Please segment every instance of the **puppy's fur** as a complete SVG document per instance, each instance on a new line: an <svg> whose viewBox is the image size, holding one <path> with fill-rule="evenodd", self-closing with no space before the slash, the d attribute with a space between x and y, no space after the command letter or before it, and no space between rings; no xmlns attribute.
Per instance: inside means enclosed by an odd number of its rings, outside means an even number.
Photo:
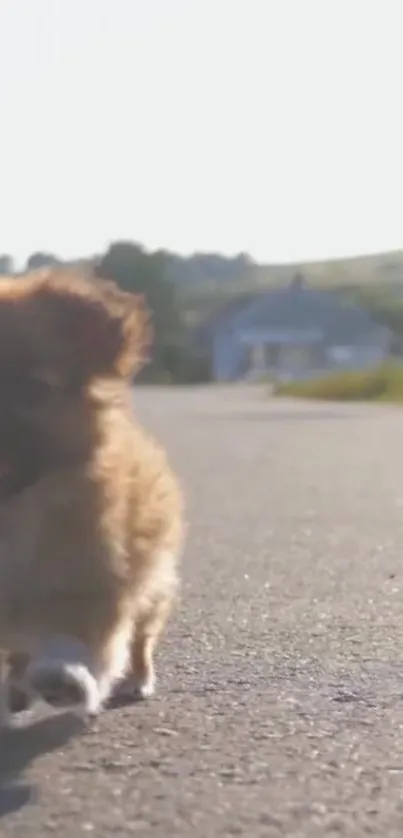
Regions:
<svg viewBox="0 0 403 838"><path fill-rule="evenodd" d="M175 598L178 581L177 566L183 543L181 490L162 450L133 419L131 379L145 360L150 338L148 315L138 297L120 291L115 285L67 270L47 269L29 275L0 281L0 647L4 652L0 667L3 682L0 703L3 722L7 721L7 708L22 709L38 695L54 706L82 705L88 714L97 714L119 683L145 697L154 689L153 651Z"/></svg>

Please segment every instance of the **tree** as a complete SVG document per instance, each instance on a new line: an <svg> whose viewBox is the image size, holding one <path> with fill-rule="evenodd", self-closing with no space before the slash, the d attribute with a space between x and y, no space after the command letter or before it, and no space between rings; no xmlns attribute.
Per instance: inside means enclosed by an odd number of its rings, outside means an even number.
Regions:
<svg viewBox="0 0 403 838"><path fill-rule="evenodd" d="M129 241L121 241L112 244L108 250L95 266L96 276L116 281L121 288L132 293L144 295L147 304L151 312L154 332L154 341L152 361L141 376L143 379L168 380L178 379L183 375L184 355L184 328L174 286L167 276L166 255L163 251L148 253L140 246Z"/></svg>
<svg viewBox="0 0 403 838"><path fill-rule="evenodd" d="M43 267L54 266L60 264L60 260L52 254L46 252L38 251L32 254L28 259L26 265L26 271L36 270Z"/></svg>
<svg viewBox="0 0 403 838"><path fill-rule="evenodd" d="M2 254L0 257L0 275L11 275L13 272L13 260L11 256L7 254Z"/></svg>

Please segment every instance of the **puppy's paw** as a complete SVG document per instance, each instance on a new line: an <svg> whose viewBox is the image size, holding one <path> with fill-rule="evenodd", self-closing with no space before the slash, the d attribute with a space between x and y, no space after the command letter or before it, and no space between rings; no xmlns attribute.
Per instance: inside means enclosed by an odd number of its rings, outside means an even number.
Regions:
<svg viewBox="0 0 403 838"><path fill-rule="evenodd" d="M140 679L132 675L129 676L119 683L115 689L108 704L113 707L118 707L145 700L153 696L155 692L155 676L152 674L146 678Z"/></svg>
<svg viewBox="0 0 403 838"><path fill-rule="evenodd" d="M81 706L86 714L91 717L96 716L100 709L100 697L96 681L87 668L81 664L69 664L54 662L36 664L30 669L30 681L32 689L38 695L48 704L55 708L69 708Z"/></svg>
<svg viewBox="0 0 403 838"><path fill-rule="evenodd" d="M156 686L155 681L155 676L153 675L143 680L133 679L133 688L135 695L137 695L138 700L144 700L150 698L154 695Z"/></svg>

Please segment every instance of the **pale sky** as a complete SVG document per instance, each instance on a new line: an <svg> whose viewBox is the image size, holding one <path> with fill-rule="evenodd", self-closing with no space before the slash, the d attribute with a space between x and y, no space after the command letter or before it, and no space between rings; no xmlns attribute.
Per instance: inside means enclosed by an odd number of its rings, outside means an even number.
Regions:
<svg viewBox="0 0 403 838"><path fill-rule="evenodd" d="M249 253L258 260L279 262L359 254L403 247L403 0L0 0L0 250L22 259L35 249L47 249L67 258L101 251L110 240L129 237L151 248L164 247L186 253L195 250Z"/></svg>

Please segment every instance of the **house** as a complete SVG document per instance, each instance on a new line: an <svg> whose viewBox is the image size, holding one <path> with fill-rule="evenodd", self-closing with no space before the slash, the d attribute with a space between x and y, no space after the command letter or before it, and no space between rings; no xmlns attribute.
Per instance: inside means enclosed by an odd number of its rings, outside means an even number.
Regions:
<svg viewBox="0 0 403 838"><path fill-rule="evenodd" d="M313 376L334 370L365 368L381 362L390 354L392 335L390 330L375 322L365 310L343 301L337 294L326 290L310 289L298 275L288 287L243 295L198 328L193 337L193 345L197 353L209 361L212 379L218 381L232 381L270 376L283 380Z"/></svg>

